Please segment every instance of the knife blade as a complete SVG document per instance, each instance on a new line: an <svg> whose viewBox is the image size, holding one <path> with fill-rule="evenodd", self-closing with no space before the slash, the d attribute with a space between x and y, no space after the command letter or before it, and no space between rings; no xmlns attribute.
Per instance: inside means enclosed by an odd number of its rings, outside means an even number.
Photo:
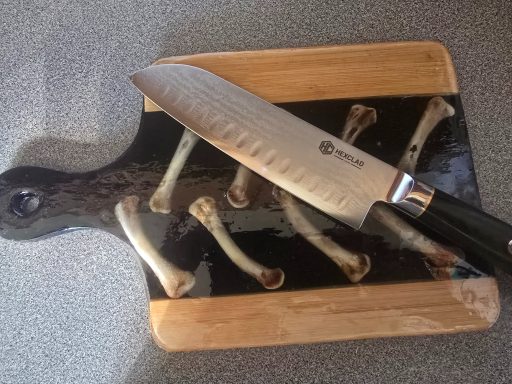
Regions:
<svg viewBox="0 0 512 384"><path fill-rule="evenodd" d="M512 227L507 224L453 197L424 183L380 160L354 147L239 87L209 72L196 67L180 64L166 64L149 67L133 74L131 80L140 91L165 112L225 153L265 178L309 204L355 229L359 229L372 205L378 201L386 202L405 212L464 248L474 252L512 273Z"/></svg>

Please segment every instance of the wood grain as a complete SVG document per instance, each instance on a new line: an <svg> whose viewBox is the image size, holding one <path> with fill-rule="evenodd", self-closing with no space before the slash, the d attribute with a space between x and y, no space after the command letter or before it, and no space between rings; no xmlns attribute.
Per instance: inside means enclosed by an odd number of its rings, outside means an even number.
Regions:
<svg viewBox="0 0 512 384"><path fill-rule="evenodd" d="M150 306L152 327L154 338L160 346L169 351L178 351L202 349L215 349L314 342L407 335L448 333L486 329L492 325L498 317L499 309L497 286L493 277L465 280L418 282L384 285L351 286L340 288L268 293L238 296L173 300L152 300Z"/></svg>
<svg viewBox="0 0 512 384"><path fill-rule="evenodd" d="M179 63L193 65L210 71L273 103L299 101L366 97L377 96L445 94L458 92L456 77L449 53L444 46L435 42L398 42L361 45L357 45L236 52L211 53L167 58L158 60L155 64ZM145 111L159 111L158 107L146 98L145 103Z"/></svg>
<svg viewBox="0 0 512 384"><path fill-rule="evenodd" d="M487 329L496 321L499 313L498 291L495 279L490 277L467 280L394 283L378 285L362 285L303 291L278 292L224 297L151 300L150 305L151 325L155 341L166 350L177 351L304 343L375 337L445 333ZM204 54L161 59L155 64L172 63L184 63L198 66L211 71L274 103L281 102L383 96L443 94L458 93L455 73L448 51L436 42L402 42L361 45ZM157 107L146 100L145 111L158 111Z"/></svg>

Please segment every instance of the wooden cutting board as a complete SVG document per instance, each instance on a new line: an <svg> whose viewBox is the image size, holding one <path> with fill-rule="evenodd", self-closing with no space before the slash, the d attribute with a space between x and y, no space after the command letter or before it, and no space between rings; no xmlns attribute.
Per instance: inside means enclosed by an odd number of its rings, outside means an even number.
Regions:
<svg viewBox="0 0 512 384"><path fill-rule="evenodd" d="M433 334L481 330L490 327L497 319L499 312L498 292L495 278L488 274L475 278L461 278L450 280L432 280L405 273L358 284L254 293L169 299L150 290L150 320L154 339L163 348L170 351L178 351L291 344L391 336ZM433 95L442 95L459 104L457 81L450 55L441 44L433 42L403 42L376 44L204 54L161 59L155 64L178 63L194 65L210 71L248 90L273 103L279 103L293 110L295 104L311 106L311 114L319 113L325 105L337 100L399 100L405 106L410 97L429 97ZM151 114L163 113L149 101L145 100L144 114L148 120ZM467 140L462 111L456 124L463 133L462 141ZM379 259L379 252L374 252L372 259ZM477 194L472 202L479 205ZM295 108L299 115L302 108ZM470 153L468 162L472 168Z"/></svg>
<svg viewBox="0 0 512 384"><path fill-rule="evenodd" d="M185 128L146 100L138 133L129 149L110 165L84 173L71 173L31 166L13 168L0 175L0 237L26 241L85 227L100 228L130 243L115 214L115 206L129 195L141 201L138 206L141 231L160 259L169 261L195 275L195 284L181 299L169 299L154 272L143 263L149 293L151 326L155 341L166 350L176 351L304 343L374 337L444 333L486 329L495 322L499 312L498 292L492 269L475 254L468 252L448 270L432 262L441 258L437 252L414 249L419 242L407 243L411 230L392 231L371 213L359 232L300 202L299 210L333 242L350 252L368 255L372 266L358 284L351 283L343 271L322 252L310 244L297 232L272 194L273 184L260 178L249 207L236 209L227 204L226 193L239 166L236 162L204 141L198 141L187 159L172 195L172 211L168 214L151 212L148 202L159 185ZM162 59L158 63L187 63L207 69L253 92L332 135L338 135L355 104L375 109L376 122L358 137L354 145L390 164L397 164L428 105L452 105L454 113L437 124L421 151L414 171L417 178L471 204L479 206L479 197L464 116L451 60L445 48L434 42L397 43L208 54ZM217 202L220 218L236 244L253 259L269 268L280 268L285 276L283 285L270 292L234 265L209 233L188 211L189 204L205 194ZM455 245L416 223L408 223L418 231L445 247ZM343 191L334 192L343 199Z"/></svg>

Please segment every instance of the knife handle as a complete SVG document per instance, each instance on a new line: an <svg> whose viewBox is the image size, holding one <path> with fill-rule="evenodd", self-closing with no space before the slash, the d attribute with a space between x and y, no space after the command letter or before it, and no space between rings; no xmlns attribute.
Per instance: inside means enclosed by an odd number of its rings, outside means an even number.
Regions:
<svg viewBox="0 0 512 384"><path fill-rule="evenodd" d="M456 244L463 249L480 256L495 265L512 274L512 226L452 196L437 189L432 188L433 194L421 213L415 219ZM404 210L412 212L404 207L400 207Z"/></svg>

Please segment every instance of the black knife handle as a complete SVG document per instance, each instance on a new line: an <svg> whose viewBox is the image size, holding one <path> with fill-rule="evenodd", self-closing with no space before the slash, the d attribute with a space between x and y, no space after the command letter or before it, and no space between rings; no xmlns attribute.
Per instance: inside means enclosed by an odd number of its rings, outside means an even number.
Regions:
<svg viewBox="0 0 512 384"><path fill-rule="evenodd" d="M435 188L432 198L422 214L416 217L417 220L454 243L464 250L469 251L484 258L491 263L512 274L512 226L478 209L473 207L450 195Z"/></svg>

